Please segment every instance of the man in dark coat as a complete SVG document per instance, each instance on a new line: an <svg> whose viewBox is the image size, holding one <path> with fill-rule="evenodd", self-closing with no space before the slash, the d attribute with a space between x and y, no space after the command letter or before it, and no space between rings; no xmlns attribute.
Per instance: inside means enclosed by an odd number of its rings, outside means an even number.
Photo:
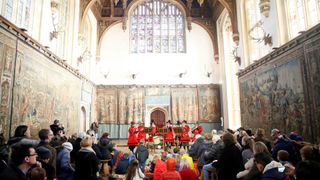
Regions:
<svg viewBox="0 0 320 180"><path fill-rule="evenodd" d="M31 167L37 163L36 159L37 155L37 154L34 148L30 145L21 144L17 144L17 145L12 146L11 159L12 164L9 165L0 175L0 179L7 180L27 180L27 174Z"/></svg>
<svg viewBox="0 0 320 180"><path fill-rule="evenodd" d="M139 145L136 149L135 154L136 157L139 162L139 166L142 172L144 172L145 164L146 160L148 159L149 155L148 149L146 148L144 139L141 139L139 143Z"/></svg>

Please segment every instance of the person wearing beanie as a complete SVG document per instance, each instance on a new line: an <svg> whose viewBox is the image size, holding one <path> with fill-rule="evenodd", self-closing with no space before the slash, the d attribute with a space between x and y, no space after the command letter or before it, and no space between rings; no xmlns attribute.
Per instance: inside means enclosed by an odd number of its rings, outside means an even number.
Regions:
<svg viewBox="0 0 320 180"><path fill-rule="evenodd" d="M74 169L71 165L70 153L73 149L73 147L71 143L70 142L66 142L62 144L63 149L60 151L57 157L57 171L58 179L71 180L73 179L73 174L75 170Z"/></svg>
<svg viewBox="0 0 320 180"><path fill-rule="evenodd" d="M41 164L42 168L46 171L46 174L47 180L51 180L55 179L55 168L49 162L52 157L52 152L47 148L43 146L41 146L36 149L37 156L38 155L37 159Z"/></svg>

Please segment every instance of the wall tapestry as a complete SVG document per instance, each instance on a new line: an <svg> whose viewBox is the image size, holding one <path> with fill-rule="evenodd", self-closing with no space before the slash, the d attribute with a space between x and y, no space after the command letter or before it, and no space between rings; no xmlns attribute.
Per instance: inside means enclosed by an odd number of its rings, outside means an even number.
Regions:
<svg viewBox="0 0 320 180"><path fill-rule="evenodd" d="M0 133L4 133L5 137L8 137L9 133L8 129L9 129L10 108L11 92L11 87L13 64L15 56L16 50L16 37L7 32L1 28L0 29L0 80L1 84L0 91L0 98L1 96L0 103Z"/></svg>
<svg viewBox="0 0 320 180"><path fill-rule="evenodd" d="M220 108L220 99L219 88L209 87L198 88L199 100L199 113L200 119L198 120L205 122L220 122L221 113Z"/></svg>
<svg viewBox="0 0 320 180"><path fill-rule="evenodd" d="M40 128L48 128L54 119L59 119L64 125L68 134L78 132L79 117L81 85L80 79L61 67L58 66L48 58L38 52L29 46L22 42L18 42L18 50L21 54L20 58L17 59L16 74L16 80L14 86L14 98L13 129L20 124L25 124L31 126L31 134L36 137Z"/></svg>
<svg viewBox="0 0 320 180"><path fill-rule="evenodd" d="M125 124L132 122L139 123L137 122L143 121L143 116L144 106L143 101L144 103L144 98L145 92L143 88L139 88L134 87L127 89L119 89L119 119L120 123Z"/></svg>
<svg viewBox="0 0 320 180"><path fill-rule="evenodd" d="M177 122L179 120L187 120L188 123L192 123L196 122L199 118L198 117L198 106L197 93L197 89L195 88L173 88L171 89L172 101L172 117L173 122Z"/></svg>
<svg viewBox="0 0 320 180"><path fill-rule="evenodd" d="M274 64L271 68L259 69L260 72L257 71L252 73L246 77L240 79L240 93L241 113L242 125L247 128L256 128L260 127L265 129L269 133L272 128L279 128L283 133L288 133L292 131L296 131L300 134L304 135L308 134L308 124L305 117L305 104L301 65L300 59L297 57L278 66Z"/></svg>
<svg viewBox="0 0 320 180"><path fill-rule="evenodd" d="M111 89L101 88L97 88L97 95L96 104L97 118L100 123L117 123L117 89Z"/></svg>
<svg viewBox="0 0 320 180"><path fill-rule="evenodd" d="M308 83L310 88L309 89L310 93L307 93L310 95L310 99L312 103L312 105L311 109L315 112L311 114L313 121L312 125L314 133L314 141L319 143L320 141L320 43L319 45L320 38L316 38L318 39L313 40L305 45L305 53L308 66L307 65L309 76L311 81L312 82Z"/></svg>

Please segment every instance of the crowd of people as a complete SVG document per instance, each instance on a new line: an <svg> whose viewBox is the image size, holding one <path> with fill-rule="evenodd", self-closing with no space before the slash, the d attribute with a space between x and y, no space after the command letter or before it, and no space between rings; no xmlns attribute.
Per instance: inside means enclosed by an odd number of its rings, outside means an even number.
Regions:
<svg viewBox="0 0 320 180"><path fill-rule="evenodd" d="M253 134L251 130L241 128L235 130L219 131L213 130L209 133L198 132L199 123L195 125L192 130L197 129L197 134L189 135L190 127L183 121L180 126L182 130L178 137L169 135L170 130L162 134L166 143L163 150L158 153L151 154L147 144L153 142L152 136L156 136L158 129L152 124L150 131L144 131L145 127L141 124L136 128L133 122L129 128L128 152L117 149L116 144L109 138L109 134L105 132L97 139L98 123L93 124L88 131L73 135L68 139L64 134L64 128L57 119L48 129L41 129L38 133L38 140L30 139L30 127L23 125L18 126L15 130L14 136L7 141L2 137L0 141L1 145L0 152L0 179L9 180L32 180L57 179L61 180L82 179L90 180L103 179L114 179L137 180L142 179L167 180L195 180L202 179L207 180L214 179L225 180L240 179L244 180L275 179L283 180L294 179L320 179L320 158L319 145L315 145L305 142L301 136L294 132L287 135L282 133L277 129L272 129L270 137L266 137L264 129L257 128ZM166 127L170 129L170 121ZM184 135L183 131L188 132Z"/></svg>

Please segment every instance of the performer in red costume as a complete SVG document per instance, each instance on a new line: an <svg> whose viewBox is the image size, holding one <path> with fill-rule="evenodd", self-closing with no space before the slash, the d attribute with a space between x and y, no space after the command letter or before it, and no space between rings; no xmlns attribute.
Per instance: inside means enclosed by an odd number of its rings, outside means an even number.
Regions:
<svg viewBox="0 0 320 180"><path fill-rule="evenodd" d="M190 137L188 133L189 133L190 128L187 124L187 122L185 119L182 123L182 131L180 139L181 144L180 145L180 149L183 146L184 149L187 150L185 149L189 150L189 147Z"/></svg>
<svg viewBox="0 0 320 180"><path fill-rule="evenodd" d="M152 120L151 119L150 126L152 129L151 133L150 133L148 138L147 141L148 142L153 142L153 136L156 136L157 132L157 128L154 122L154 120Z"/></svg>
<svg viewBox="0 0 320 180"><path fill-rule="evenodd" d="M142 122L140 122L138 128L138 130L137 139L139 143L141 139L145 140L146 142L146 135L144 131L144 123Z"/></svg>
<svg viewBox="0 0 320 180"><path fill-rule="evenodd" d="M132 121L128 131L129 135L128 139L128 143L127 144L130 150L133 152L134 148L138 145L138 141L136 135L137 131L135 125L134 127L134 122Z"/></svg>
<svg viewBox="0 0 320 180"><path fill-rule="evenodd" d="M173 145L174 141L174 132L171 121L169 120L168 119L167 126L168 130L166 134L165 135L164 140L166 144L170 149L172 145Z"/></svg>
<svg viewBox="0 0 320 180"><path fill-rule="evenodd" d="M203 127L198 123L200 122L196 122L196 124L194 128L192 129L193 137L192 136L192 141L193 143L196 139L196 135L198 134L202 135L201 134L203 130Z"/></svg>

